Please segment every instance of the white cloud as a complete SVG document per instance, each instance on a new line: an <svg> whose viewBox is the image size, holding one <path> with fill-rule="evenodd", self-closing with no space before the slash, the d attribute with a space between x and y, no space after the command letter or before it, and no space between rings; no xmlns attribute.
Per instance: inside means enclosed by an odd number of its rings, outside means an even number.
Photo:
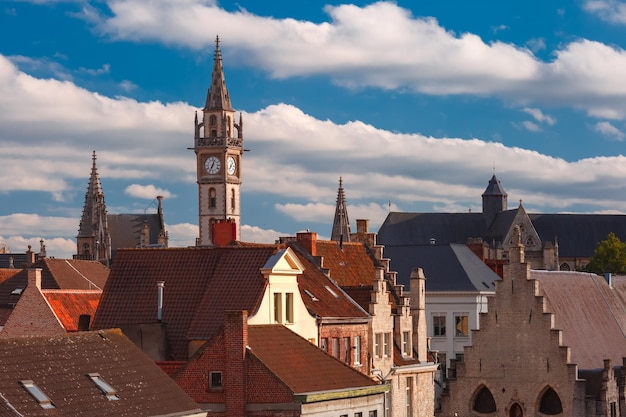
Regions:
<svg viewBox="0 0 626 417"><path fill-rule="evenodd" d="M587 0L583 5L584 10L597 15L601 19L608 22L618 24L626 24L626 4L620 1L614 0Z"/></svg>
<svg viewBox="0 0 626 417"><path fill-rule="evenodd" d="M96 76L110 73L110 64L104 64L101 68L97 69L82 68L84 67L79 68L79 71L93 76Z"/></svg>
<svg viewBox="0 0 626 417"><path fill-rule="evenodd" d="M604 121L595 124L594 129L595 131L600 133L605 136L615 140L622 141L624 140L625 134L620 130L614 126L610 122Z"/></svg>
<svg viewBox="0 0 626 417"><path fill-rule="evenodd" d="M524 107L522 111L532 116L536 121L547 124L551 126L555 124L556 122L554 118L550 116L543 113L540 109L534 108Z"/></svg>
<svg viewBox="0 0 626 417"><path fill-rule="evenodd" d="M521 124L523 127L525 129L532 132L541 132L542 130L542 128L537 124L533 122L529 121L523 121Z"/></svg>
<svg viewBox="0 0 626 417"><path fill-rule="evenodd" d="M153 185L130 184L124 191L126 195L137 198L148 199L152 200L159 196L166 198L172 198L176 196L167 190L159 188Z"/></svg>

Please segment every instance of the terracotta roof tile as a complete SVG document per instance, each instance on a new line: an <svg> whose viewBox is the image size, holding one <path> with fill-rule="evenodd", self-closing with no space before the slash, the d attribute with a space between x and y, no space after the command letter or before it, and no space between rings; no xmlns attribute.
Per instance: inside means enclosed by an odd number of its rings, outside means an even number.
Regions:
<svg viewBox="0 0 626 417"><path fill-rule="evenodd" d="M79 319L81 315L88 315L93 318L101 297L102 291L98 290L42 290L42 293L50 305L55 314L62 324L66 331L78 331Z"/></svg>
<svg viewBox="0 0 626 417"><path fill-rule="evenodd" d="M248 327L248 341L251 348L250 353L256 357L272 372L296 394L303 393L364 387L378 385L376 382L338 360L315 346L282 325L256 325Z"/></svg>
<svg viewBox="0 0 626 417"><path fill-rule="evenodd" d="M33 337L0 340L0 391L4 397L2 403L10 403L20 415L37 416L103 416L108 415L127 416L184 415L199 407L157 366L118 330L99 332L80 332L54 337ZM50 399L56 408L45 411L21 385L19 380L32 380ZM118 400L110 401L88 377L88 373L97 373L116 390ZM19 415L14 413L1 415Z"/></svg>
<svg viewBox="0 0 626 417"><path fill-rule="evenodd" d="M0 268L0 284L8 279L12 277L21 271L21 269Z"/></svg>
<svg viewBox="0 0 626 417"><path fill-rule="evenodd" d="M337 241L330 241L318 240L316 243L316 256L323 256L323 267L330 269L329 276L342 287L346 286L353 287L361 285L367 286L372 284L372 281L376 275L376 267L365 246L360 243L343 243L342 248Z"/></svg>
<svg viewBox="0 0 626 417"><path fill-rule="evenodd" d="M135 324L153 323L157 321L157 281L164 281L164 296L162 321L165 325L172 359L187 359L189 339L207 340L221 327L224 310L246 310L254 312L265 288L265 282L259 270L276 250L275 245L259 245L250 247L143 249L120 249L91 327L98 329Z"/></svg>
<svg viewBox="0 0 626 417"><path fill-rule="evenodd" d="M33 264L29 269L36 268L42 269L41 285L42 289L82 289L86 290L99 289L103 289L109 274L109 268L96 261L76 260L48 258L43 258ZM24 290L28 281L26 268L0 284L0 307L14 305L19 298L19 294L12 294L13 290L20 289Z"/></svg>

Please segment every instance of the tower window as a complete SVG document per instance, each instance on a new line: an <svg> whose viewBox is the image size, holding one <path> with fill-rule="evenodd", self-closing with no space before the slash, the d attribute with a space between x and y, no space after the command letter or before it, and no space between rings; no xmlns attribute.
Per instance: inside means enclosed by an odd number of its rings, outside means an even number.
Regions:
<svg viewBox="0 0 626 417"><path fill-rule="evenodd" d="M561 400L555 390L550 387L546 390L545 390L541 398L540 403L539 411L544 414L551 415L555 415L560 414L563 412Z"/></svg>
<svg viewBox="0 0 626 417"><path fill-rule="evenodd" d="M474 398L473 405L473 410L480 413L492 413L496 412L496 404L493 395L487 387L483 385L477 393Z"/></svg>
<svg viewBox="0 0 626 417"><path fill-rule="evenodd" d="M209 208L216 208L216 192L215 188L210 188L209 191Z"/></svg>
<svg viewBox="0 0 626 417"><path fill-rule="evenodd" d="M233 189L231 189L231 209L234 213L236 204L235 195L235 190Z"/></svg>

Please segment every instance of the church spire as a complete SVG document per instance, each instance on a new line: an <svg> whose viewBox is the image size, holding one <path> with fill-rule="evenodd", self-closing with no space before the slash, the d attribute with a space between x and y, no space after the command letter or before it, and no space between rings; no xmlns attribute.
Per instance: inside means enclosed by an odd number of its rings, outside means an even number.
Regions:
<svg viewBox="0 0 626 417"><path fill-rule="evenodd" d="M92 166L90 178L87 190L85 196L84 206L77 237L77 259L97 260L103 262L108 266L111 258L111 244L107 218L107 210L96 164L96 152L93 150L92 159Z"/></svg>
<svg viewBox="0 0 626 417"><path fill-rule="evenodd" d="M222 58L221 54L219 36L217 36L215 43L214 62L212 74L211 84L208 90L204 111L211 110L224 110L233 111L228 91L226 86L224 73L222 63Z"/></svg>
<svg viewBox="0 0 626 417"><path fill-rule="evenodd" d="M508 196L494 172L494 173L486 189L482 195L482 209L487 225L489 227L497 215L499 213L507 210L507 198Z"/></svg>
<svg viewBox="0 0 626 417"><path fill-rule="evenodd" d="M346 201L343 186L342 178L340 176L339 182L339 186L337 195L336 208L331 236L331 240L340 242L341 243L350 241L350 234L351 234Z"/></svg>

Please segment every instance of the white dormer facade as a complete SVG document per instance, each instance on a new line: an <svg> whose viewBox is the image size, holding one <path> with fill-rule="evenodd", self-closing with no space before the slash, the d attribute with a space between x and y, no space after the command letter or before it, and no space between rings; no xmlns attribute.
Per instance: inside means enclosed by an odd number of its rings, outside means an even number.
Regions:
<svg viewBox="0 0 626 417"><path fill-rule="evenodd" d="M298 285L298 276L303 273L304 267L290 247L279 251L268 260L260 271L268 283L258 310L248 317L248 325L275 324L282 324L302 337L317 345L318 329L316 319L309 312L301 297Z"/></svg>

